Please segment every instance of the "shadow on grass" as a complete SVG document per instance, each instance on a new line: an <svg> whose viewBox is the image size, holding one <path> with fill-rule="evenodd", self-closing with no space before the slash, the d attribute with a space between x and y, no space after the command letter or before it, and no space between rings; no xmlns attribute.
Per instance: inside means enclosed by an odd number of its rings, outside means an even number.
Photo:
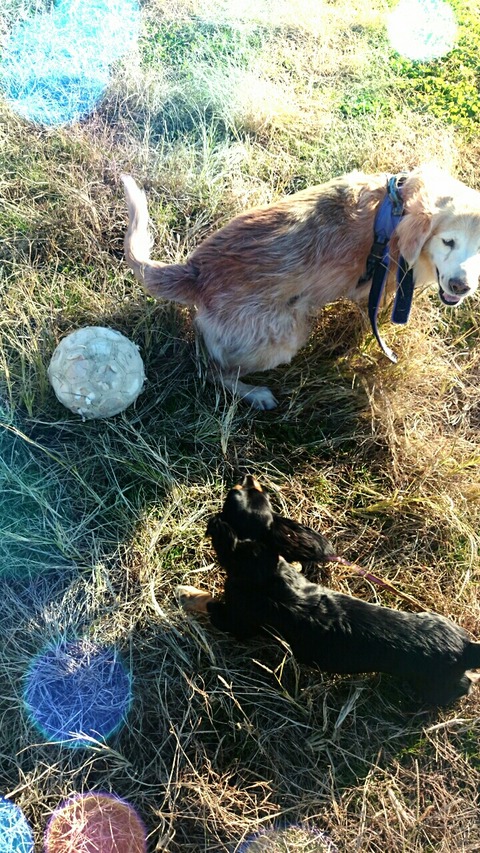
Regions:
<svg viewBox="0 0 480 853"><path fill-rule="evenodd" d="M331 678L296 664L284 647L260 640L243 647L180 613L172 602L173 585L193 576L209 588L222 585L203 533L209 513L217 510L226 486L247 471L275 471L278 478L301 477L304 470L338 468L351 459L370 465L389 449L372 440L368 395L356 380L354 360L363 332L356 313L349 334L345 317L328 312L319 331L293 365L260 378L284 389L278 411L257 414L232 403L219 388L206 386L185 313L161 304L145 311L135 303L95 317L91 311L78 314L77 323L112 325L136 340L147 355L147 387L134 408L111 420L84 422L65 412L49 391L34 418L20 405L2 432L3 463L8 465L2 525L11 534L5 565L30 564L26 577L2 578L5 595L2 622L8 636L3 683L5 779L14 788L19 775L30 778L41 802L56 807L66 788L88 790L107 784L120 796L138 806L152 834L152 850L166 838L171 852L199 851L206 842L212 849L233 851L260 825L312 821L343 849L338 806L346 797L359 809L362 788L394 767L431 767L436 753L424 730L436 717L419 713L399 683L385 677ZM45 641L72 632L117 645L133 672L133 703L125 725L105 743L74 755L55 745L37 744L21 715L17 686L32 656ZM58 776L41 777L45 765L59 767ZM323 353L325 341L330 347L329 358Z"/></svg>

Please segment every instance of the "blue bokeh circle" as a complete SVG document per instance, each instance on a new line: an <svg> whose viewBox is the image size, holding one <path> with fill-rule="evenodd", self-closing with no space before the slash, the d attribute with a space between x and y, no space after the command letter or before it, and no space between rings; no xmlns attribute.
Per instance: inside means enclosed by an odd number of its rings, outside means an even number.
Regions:
<svg viewBox="0 0 480 853"><path fill-rule="evenodd" d="M33 834L20 808L12 802L4 797L0 797L0 853L33 853L34 845Z"/></svg>
<svg viewBox="0 0 480 853"><path fill-rule="evenodd" d="M24 700L27 711L34 725L51 741L63 743L70 746L85 746L93 741L104 740L119 729L130 709L132 697L132 683L131 676L115 647L102 647L85 639L71 642L61 641L48 647L35 658L25 680Z"/></svg>
<svg viewBox="0 0 480 853"><path fill-rule="evenodd" d="M129 50L138 36L140 21L139 0L60 0L52 10L19 21L12 29L5 40L0 68L0 84L6 99L13 110L29 121L45 125L58 125L72 123L90 114L108 87L111 65Z"/></svg>

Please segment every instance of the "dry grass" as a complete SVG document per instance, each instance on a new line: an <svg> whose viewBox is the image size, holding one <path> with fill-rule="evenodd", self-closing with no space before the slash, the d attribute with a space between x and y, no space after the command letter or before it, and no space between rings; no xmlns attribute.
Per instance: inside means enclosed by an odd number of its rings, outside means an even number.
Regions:
<svg viewBox="0 0 480 853"><path fill-rule="evenodd" d="M253 414L205 381L205 364L186 310L145 298L121 260L125 212L117 174L129 169L148 184L159 256L172 260L184 257L207 233L241 209L352 168L393 170L436 158L474 184L477 151L434 118L410 112L397 96L380 27L385 4L344 3L260 2L231 5L203 0L156 1L145 5L143 37L137 51L124 59L98 112L80 125L50 130L32 127L2 106L0 126L0 417L0 629L4 640L0 648L0 791L21 806L33 828L38 852L49 816L67 796L91 790L113 792L137 808L148 830L149 850L169 853L375 851L460 853L480 849L478 813L480 691L438 715L419 711L399 685L379 676L331 678L297 665L286 648L259 640L244 647L179 613L171 593L179 581L221 590L222 580L203 530L236 477L249 470L267 484L280 510L329 534L342 554L371 568L429 608L448 615L480 637L478 590L480 419L478 298L449 313L432 294L418 294L408 328L383 330L402 358L395 368L383 360L359 310L343 303L324 310L311 341L291 366L273 372L269 380L281 402L276 412ZM48 643L76 637L116 646L133 672L133 704L124 726L107 740L76 751L50 742L32 724L24 705L24 678L35 655ZM45 372L54 346L65 333L85 324L112 325L139 343L149 382L134 408L109 421L80 423L56 402ZM182 24L184 38L208 24L204 41L185 52L177 73L151 49ZM399 608L405 605L390 594L336 567L327 580L334 588ZM207 50L221 36L241 29L240 47L213 64ZM371 92L373 113L344 115L349 94ZM9 3L6 24L19 6Z"/></svg>

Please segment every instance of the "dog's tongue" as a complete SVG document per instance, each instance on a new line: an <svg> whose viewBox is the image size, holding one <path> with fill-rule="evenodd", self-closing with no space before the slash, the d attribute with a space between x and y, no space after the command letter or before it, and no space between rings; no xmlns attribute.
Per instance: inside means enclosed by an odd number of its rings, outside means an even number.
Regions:
<svg viewBox="0 0 480 853"><path fill-rule="evenodd" d="M441 297L442 299L445 303L454 305L458 303L460 299L460 297L455 296L451 294L447 293L442 289L441 292Z"/></svg>

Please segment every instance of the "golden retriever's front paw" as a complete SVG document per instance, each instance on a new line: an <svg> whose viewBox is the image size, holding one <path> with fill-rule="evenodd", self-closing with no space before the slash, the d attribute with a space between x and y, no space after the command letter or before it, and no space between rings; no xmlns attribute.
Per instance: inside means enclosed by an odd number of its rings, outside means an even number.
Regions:
<svg viewBox="0 0 480 853"><path fill-rule="evenodd" d="M186 585L181 585L176 587L175 596L178 603L184 610L191 612L207 613L207 603L212 600L212 596L208 592L200 590L192 586Z"/></svg>
<svg viewBox="0 0 480 853"><path fill-rule="evenodd" d="M271 410L278 406L278 402L269 388L264 386L255 386L246 393L241 395L243 400L244 401L250 403L253 408L260 411Z"/></svg>

